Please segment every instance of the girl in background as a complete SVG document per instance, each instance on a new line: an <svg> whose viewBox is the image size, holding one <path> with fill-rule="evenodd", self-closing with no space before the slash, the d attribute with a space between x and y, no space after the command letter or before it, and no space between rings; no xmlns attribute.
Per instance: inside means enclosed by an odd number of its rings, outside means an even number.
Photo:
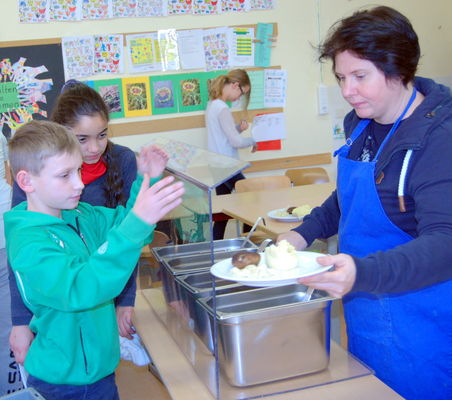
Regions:
<svg viewBox="0 0 452 400"><path fill-rule="evenodd" d="M104 206L112 208L125 204L129 196L131 186L137 174L137 169L135 153L129 148L112 143L108 138L109 111L101 96L93 89L78 81L70 80L65 84L52 112L51 120L70 128L77 137L80 143L83 157L81 173L82 180L85 186L80 200L96 206ZM14 276L10 270L11 311L13 328L10 337L10 343L17 362L22 364L34 336L28 326L32 316L31 312L25 306L18 291ZM127 338L132 339L131 335L134 331L131 320L136 292L136 268L121 294L115 301L117 318L120 335ZM25 200L25 193L14 183L12 207Z"/></svg>
<svg viewBox="0 0 452 400"><path fill-rule="evenodd" d="M237 101L240 97L245 96L244 104L246 109L248 104L251 91L251 83L248 75L246 71L242 69L230 70L226 75L219 75L212 83L209 92L209 100L206 111L205 118L208 135L208 150L212 152L219 153L232 158L239 159L238 148L252 147L252 152L256 152L256 142L250 137L243 137L239 134L249 128L247 121L243 120L237 126L234 121L233 116L227 103ZM236 181L246 178L240 172L216 188L216 195L228 194L232 192ZM223 239L227 221L215 221L213 228L213 240Z"/></svg>

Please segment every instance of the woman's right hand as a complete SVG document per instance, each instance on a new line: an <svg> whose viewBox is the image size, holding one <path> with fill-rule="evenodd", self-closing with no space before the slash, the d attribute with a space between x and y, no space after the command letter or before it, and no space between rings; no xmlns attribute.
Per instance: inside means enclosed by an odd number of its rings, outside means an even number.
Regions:
<svg viewBox="0 0 452 400"><path fill-rule="evenodd" d="M302 251L306 248L308 244L307 243L303 236L302 236L298 233L294 231L289 231L278 235L276 242L278 242L282 240L285 240L294 246L297 251Z"/></svg>
<svg viewBox="0 0 452 400"><path fill-rule="evenodd" d="M34 334L30 329L28 325L20 325L16 326L13 326L10 334L9 341L11 349L13 352L17 363L23 364L29 348L31 344L34 339Z"/></svg>

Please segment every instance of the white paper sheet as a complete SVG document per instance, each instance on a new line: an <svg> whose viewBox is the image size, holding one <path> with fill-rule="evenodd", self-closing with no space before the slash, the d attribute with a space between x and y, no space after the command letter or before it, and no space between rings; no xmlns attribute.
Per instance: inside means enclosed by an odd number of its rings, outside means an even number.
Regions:
<svg viewBox="0 0 452 400"><path fill-rule="evenodd" d="M264 77L265 87L265 91L264 104L265 108L280 107L284 107L286 100L287 76L287 71L278 69L266 69Z"/></svg>
<svg viewBox="0 0 452 400"><path fill-rule="evenodd" d="M285 123L285 118L284 113L272 113L268 114L264 114L256 116L253 121L251 132L252 136L256 142L273 140L286 138Z"/></svg>
<svg viewBox="0 0 452 400"><path fill-rule="evenodd" d="M162 67L160 57L160 53L158 50L157 33L153 33L135 34L126 36L127 46L127 55L129 68L129 72L134 73L162 70Z"/></svg>
<svg viewBox="0 0 452 400"><path fill-rule="evenodd" d="M177 37L179 56L182 69L205 69L206 67L203 42L203 29L195 29L193 30L185 30L177 31Z"/></svg>
<svg viewBox="0 0 452 400"><path fill-rule="evenodd" d="M166 30L158 30L157 34L158 38L162 68L163 71L172 70L176 70L180 69L180 65L178 52L177 37L175 29L168 29Z"/></svg>
<svg viewBox="0 0 452 400"><path fill-rule="evenodd" d="M229 35L229 62L230 66L235 67L254 66L254 28L238 27L230 30Z"/></svg>

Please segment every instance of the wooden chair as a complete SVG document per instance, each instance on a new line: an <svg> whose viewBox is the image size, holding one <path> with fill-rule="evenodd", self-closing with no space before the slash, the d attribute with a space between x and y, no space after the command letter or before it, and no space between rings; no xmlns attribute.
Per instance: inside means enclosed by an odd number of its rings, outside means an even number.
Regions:
<svg viewBox="0 0 452 400"><path fill-rule="evenodd" d="M237 181L235 184L235 188L236 192L241 193L239 192L258 191L271 190L288 187L291 187L291 183L289 178L284 175L279 175L275 176L265 176L249 178ZM255 243L260 243L264 240L268 238L268 235L262 232L258 232L259 228L257 228L257 231L254 231L250 239ZM238 226L238 235L240 231ZM245 231L242 235L246 235Z"/></svg>
<svg viewBox="0 0 452 400"><path fill-rule="evenodd" d="M311 168L288 169L285 174L290 180L294 186L313 184L325 183L329 182L329 177L325 169L320 167L313 167Z"/></svg>
<svg viewBox="0 0 452 400"><path fill-rule="evenodd" d="M155 230L154 233L154 239L150 244L143 247L139 261L139 267L137 279L138 279L138 288L142 289L161 286L161 282L158 276L158 271L160 267L158 260L154 256L151 250L154 247L163 247L169 244L171 241L168 235L163 232Z"/></svg>

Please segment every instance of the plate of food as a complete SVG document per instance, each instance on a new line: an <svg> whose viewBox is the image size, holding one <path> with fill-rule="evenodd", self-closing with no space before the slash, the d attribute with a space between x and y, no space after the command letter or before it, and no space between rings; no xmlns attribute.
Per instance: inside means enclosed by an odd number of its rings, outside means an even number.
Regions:
<svg viewBox="0 0 452 400"><path fill-rule="evenodd" d="M248 286L260 287L281 286L296 283L299 278L305 277L317 274L331 269L333 265L323 266L318 263L317 258L323 254L307 251L296 251L293 246L283 239L279 244L268 246L263 253L259 253L250 251L239 251L231 258L225 259L215 264L211 268L211 273L215 276L222 279L238 282Z"/></svg>
<svg viewBox="0 0 452 400"><path fill-rule="evenodd" d="M293 222L302 221L305 215L309 214L312 209L309 205L301 205L303 206L293 207L295 206L285 208L277 209L271 211L267 214L269 217L279 221L289 222Z"/></svg>

